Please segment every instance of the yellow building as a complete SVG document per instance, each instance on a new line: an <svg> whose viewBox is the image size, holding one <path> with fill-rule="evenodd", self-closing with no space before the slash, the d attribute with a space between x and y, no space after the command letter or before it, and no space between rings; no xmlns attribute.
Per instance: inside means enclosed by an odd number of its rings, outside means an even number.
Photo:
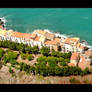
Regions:
<svg viewBox="0 0 92 92"><path fill-rule="evenodd" d="M6 35L10 36L12 34L13 30L4 30L0 29L0 36L5 36Z"/></svg>
<svg viewBox="0 0 92 92"><path fill-rule="evenodd" d="M46 38L45 36L41 36L39 40L39 41L44 42L45 42Z"/></svg>
<svg viewBox="0 0 92 92"><path fill-rule="evenodd" d="M0 36L4 36L5 35L7 31L5 30L0 29Z"/></svg>

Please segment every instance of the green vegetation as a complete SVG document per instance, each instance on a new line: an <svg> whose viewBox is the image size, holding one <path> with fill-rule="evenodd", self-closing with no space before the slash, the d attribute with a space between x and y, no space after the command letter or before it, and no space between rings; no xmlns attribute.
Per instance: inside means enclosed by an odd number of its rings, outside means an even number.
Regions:
<svg viewBox="0 0 92 92"><path fill-rule="evenodd" d="M57 57L61 57L65 59L70 59L71 55L71 52L66 53L62 53L58 51L52 50L51 56Z"/></svg>
<svg viewBox="0 0 92 92"><path fill-rule="evenodd" d="M33 59L33 58L32 54L24 53L19 54L21 55L21 57L23 60L28 59L29 61Z"/></svg>
<svg viewBox="0 0 92 92"><path fill-rule="evenodd" d="M62 76L77 75L84 75L90 73L88 68L87 68L83 71L78 67L69 67L67 64L70 62L71 52L67 53L60 53L62 52L52 50L52 52L50 52L50 48L46 47L43 46L40 50L39 50L38 46L36 46L32 47L21 43L21 44L13 42L7 41L0 41L0 47L9 48L10 50L7 50L4 54L4 52L1 48L0 51L0 58L2 58L4 63L5 64L10 63L12 67L19 69L21 70L19 71L24 71L28 73L38 74L44 76ZM29 61L33 59L32 53L33 54L38 54L40 53L44 56L38 57L37 61L34 66L31 66L27 64L22 62L20 63L19 64L16 60L18 56L19 55L21 55L21 58L24 59L28 59ZM19 51L19 54L16 52L15 52L11 50L16 50ZM18 65L20 67L15 67ZM9 71L11 72L11 68Z"/></svg>
<svg viewBox="0 0 92 92"><path fill-rule="evenodd" d="M5 55L4 53L4 59L3 57L4 63L4 64L9 63L7 62L12 63L14 62L15 64L15 59L17 59L18 54L17 53L12 51L8 51Z"/></svg>
<svg viewBox="0 0 92 92"><path fill-rule="evenodd" d="M86 68L82 71L80 75L82 75L80 76L86 75L90 73L88 66L87 68Z"/></svg>
<svg viewBox="0 0 92 92"><path fill-rule="evenodd" d="M29 61L33 59L32 53L31 55L30 53L27 57L27 58Z"/></svg>
<svg viewBox="0 0 92 92"><path fill-rule="evenodd" d="M21 57L23 60L27 58L27 54L23 53L21 53Z"/></svg>
<svg viewBox="0 0 92 92"><path fill-rule="evenodd" d="M83 83L88 84L90 84L90 81L87 79L86 78L83 82Z"/></svg>
<svg viewBox="0 0 92 92"><path fill-rule="evenodd" d="M36 54L40 53L39 52L39 50L38 46L36 46L32 47L22 43L12 42L11 42L7 40L3 41L0 41L0 47L12 49L10 50L16 50L23 53Z"/></svg>
<svg viewBox="0 0 92 92"><path fill-rule="evenodd" d="M68 81L70 81L70 83L75 84L80 84L80 81L74 78L72 78Z"/></svg>
<svg viewBox="0 0 92 92"><path fill-rule="evenodd" d="M4 51L1 47L0 50L0 59L3 57Z"/></svg>
<svg viewBox="0 0 92 92"><path fill-rule="evenodd" d="M46 47L43 46L40 50L41 54L43 54L45 56L49 56L50 52L50 48Z"/></svg>
<svg viewBox="0 0 92 92"><path fill-rule="evenodd" d="M34 75L35 67L34 67L26 64L22 62L18 64L20 65L20 71L24 71L28 73L33 73Z"/></svg>
<svg viewBox="0 0 92 92"><path fill-rule="evenodd" d="M10 68L12 67L9 67L9 71L10 73L14 73L14 71Z"/></svg>

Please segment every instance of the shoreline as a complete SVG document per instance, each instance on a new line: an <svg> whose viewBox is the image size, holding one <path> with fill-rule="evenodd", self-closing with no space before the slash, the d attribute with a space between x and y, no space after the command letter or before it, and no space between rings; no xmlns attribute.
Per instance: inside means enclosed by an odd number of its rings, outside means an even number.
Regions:
<svg viewBox="0 0 92 92"><path fill-rule="evenodd" d="M53 30L49 30L49 29L35 29L35 30L33 30L33 32L30 33L33 33L34 31L37 31L37 30L43 30L49 33L51 33L54 34L56 37L60 37L66 39L66 38L77 37L77 36L70 36L70 35L66 35L66 34L60 34L60 32L54 32ZM87 42L87 44L83 44L82 41L84 41L83 39L80 43L85 46L88 47L89 49L92 50L92 46L91 45L89 45L89 43L85 40L85 42ZM79 37L80 38L80 37ZM81 39L80 39L81 40Z"/></svg>
<svg viewBox="0 0 92 92"><path fill-rule="evenodd" d="M32 32L29 33L30 34L33 33L34 31L36 31L36 30L43 30L49 33L51 33L54 34L56 37L60 37L65 39L65 38L77 37L77 36L73 36L73 35L71 36L71 35L67 35L67 34L61 34L60 32L55 32L53 30L49 30L49 29L35 29ZM87 42L87 44L84 44L80 42L83 45L87 47L91 50L92 50L92 46L91 45L89 45L89 43L85 40ZM5 27L6 26L6 22L8 21L5 19L5 17L2 17L0 18L2 20L2 22L4 22ZM9 29L9 30L12 30L12 29ZM16 30L15 32L17 32ZM80 37L79 38L80 38ZM80 39L81 40L81 39Z"/></svg>

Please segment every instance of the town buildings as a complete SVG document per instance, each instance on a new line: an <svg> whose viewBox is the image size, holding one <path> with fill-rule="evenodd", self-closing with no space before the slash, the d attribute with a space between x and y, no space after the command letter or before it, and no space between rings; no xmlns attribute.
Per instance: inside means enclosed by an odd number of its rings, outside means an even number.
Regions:
<svg viewBox="0 0 92 92"><path fill-rule="evenodd" d="M92 51L91 51L87 49L84 49L88 47L87 46L80 42L80 38L76 37L65 37L51 32L44 30L36 30L32 33L31 34L18 32L14 32L13 30L3 30L1 27L0 32L0 40L7 40L15 42L22 43L26 44L30 46L38 46L40 49L42 46L46 46L49 47L52 52L52 49L56 50L54 51L67 52L72 52L72 55L70 61L69 66L78 66L83 69L86 67L89 67L89 69L92 61Z"/></svg>

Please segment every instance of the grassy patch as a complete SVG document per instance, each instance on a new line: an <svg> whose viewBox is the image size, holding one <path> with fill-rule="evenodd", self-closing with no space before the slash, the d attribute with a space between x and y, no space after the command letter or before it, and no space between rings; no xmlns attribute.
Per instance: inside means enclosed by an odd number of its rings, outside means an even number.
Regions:
<svg viewBox="0 0 92 92"><path fill-rule="evenodd" d="M83 83L88 84L90 84L90 81L87 79L86 78L83 82Z"/></svg>
<svg viewBox="0 0 92 92"><path fill-rule="evenodd" d="M70 81L70 83L75 84L80 84L80 81L74 78L72 78L68 81Z"/></svg>
<svg viewBox="0 0 92 92"><path fill-rule="evenodd" d="M36 78L36 80L40 81L45 79L44 78L44 77L40 75L37 75Z"/></svg>

